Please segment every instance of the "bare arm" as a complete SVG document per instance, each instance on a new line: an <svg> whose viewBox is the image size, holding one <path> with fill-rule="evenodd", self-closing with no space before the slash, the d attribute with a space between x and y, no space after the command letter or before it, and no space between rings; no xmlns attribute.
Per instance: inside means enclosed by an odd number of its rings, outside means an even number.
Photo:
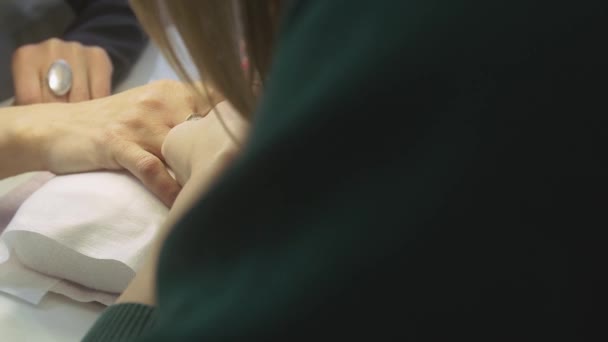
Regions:
<svg viewBox="0 0 608 342"><path fill-rule="evenodd" d="M156 305L156 290L155 283L158 260L164 240L180 218L186 214L217 178L238 152L238 146L227 132L218 117L220 116L234 137L238 139L244 139L248 128L246 123L234 109L225 102L216 106L217 111L213 111L200 120L186 122L172 129L163 145L163 154L167 162L174 171L183 188L170 211L167 220L161 228L149 252L146 261L141 269L128 287L118 299L116 303L139 303L149 305Z"/></svg>
<svg viewBox="0 0 608 342"><path fill-rule="evenodd" d="M0 109L0 174L2 178L29 171L46 170L60 174L106 169L113 170L127 169L137 177L167 205L171 205L180 190L179 184L168 174L162 159L161 146L169 130L180 122L190 113L197 109L188 90L179 82L161 81L106 98L74 104L54 103Z"/></svg>
<svg viewBox="0 0 608 342"><path fill-rule="evenodd" d="M156 239L148 252L148 256L144 264L128 287L117 300L116 304L123 303L139 303L154 306L156 303L156 286L155 282L157 265L163 242L166 236L181 217L195 204L197 199L201 196L208 184L209 176L204 173L199 173L194 176L186 183L177 197L170 211L167 219L161 228Z"/></svg>
<svg viewBox="0 0 608 342"><path fill-rule="evenodd" d="M57 114L66 112L63 104L50 104L46 105L37 105L17 107L0 108L0 159L2 162L0 168L0 179L30 171L45 170L45 162L41 152L42 147L49 138L48 124L57 118Z"/></svg>

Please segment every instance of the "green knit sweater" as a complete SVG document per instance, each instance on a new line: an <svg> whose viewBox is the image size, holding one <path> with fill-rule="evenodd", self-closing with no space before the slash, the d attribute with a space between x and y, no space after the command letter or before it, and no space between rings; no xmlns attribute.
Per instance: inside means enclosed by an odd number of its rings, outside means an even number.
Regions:
<svg viewBox="0 0 608 342"><path fill-rule="evenodd" d="M529 0L490 1L418 0L295 0L285 16L269 80L255 118L250 143L218 183L178 225L165 244L159 266L157 309L125 303L108 308L86 337L85 341L214 341L377 340L400 337L415 340L521 340L578 339L593 333L596 321L592 312L602 307L597 296L607 288L603 278L606 249L600 233L606 226L606 165L602 146L606 146L606 61L605 43L607 1L582 0L575 3Z"/></svg>

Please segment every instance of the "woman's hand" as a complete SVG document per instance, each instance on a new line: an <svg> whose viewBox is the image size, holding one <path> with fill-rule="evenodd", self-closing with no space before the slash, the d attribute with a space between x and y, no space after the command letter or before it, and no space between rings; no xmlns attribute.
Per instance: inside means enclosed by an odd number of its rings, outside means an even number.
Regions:
<svg viewBox="0 0 608 342"><path fill-rule="evenodd" d="M160 81L109 97L75 104L51 104L31 106L25 114L18 117L17 136L23 144L30 145L25 150L35 150L42 164L39 168L60 174L105 169L112 170L127 169L138 178L167 205L171 205L181 188L168 173L162 160L161 147L168 131L194 112L207 113L211 108L210 104L197 102L188 87L180 82L170 81Z"/></svg>
<svg viewBox="0 0 608 342"><path fill-rule="evenodd" d="M206 174L209 181L227 164L238 151L238 145L244 141L247 130L248 124L236 110L226 102L222 102L205 116L193 119L179 124L170 131L162 147L162 153L167 163L174 172L179 183L183 185L188 181L193 173Z"/></svg>
<svg viewBox="0 0 608 342"><path fill-rule="evenodd" d="M167 137L162 147L163 155L174 172L183 188L170 211L167 220L158 232L147 254L145 262L123 294L118 299L117 303L131 302L152 305L156 304L156 270L161 249L165 239L176 223L196 202L222 170L226 167L239 150L232 138L237 138L241 143L245 138L248 126L246 122L226 101L216 106L216 110L197 120L187 121L173 128ZM221 116L232 135L228 134L217 115Z"/></svg>

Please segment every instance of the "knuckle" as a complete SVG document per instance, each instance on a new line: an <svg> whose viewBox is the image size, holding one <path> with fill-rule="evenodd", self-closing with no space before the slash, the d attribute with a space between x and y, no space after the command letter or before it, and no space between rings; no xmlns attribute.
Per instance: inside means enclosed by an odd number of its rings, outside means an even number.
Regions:
<svg viewBox="0 0 608 342"><path fill-rule="evenodd" d="M34 45L28 44L29 45L24 45L18 48L13 52L12 59L13 63L20 61L29 59L29 57L33 54L35 47Z"/></svg>
<svg viewBox="0 0 608 342"><path fill-rule="evenodd" d="M138 97L137 102L138 106L144 111L157 111L163 109L165 105L165 103L162 91L158 91L158 90L154 88L146 91Z"/></svg>
<svg viewBox="0 0 608 342"><path fill-rule="evenodd" d="M170 109L174 111L187 106L191 109L195 107L196 99L195 95L188 91L181 82L170 80L160 80L151 83L145 87L139 96L137 102L142 112L155 112L157 113L166 111ZM181 112L180 110L180 115L185 115Z"/></svg>
<svg viewBox="0 0 608 342"><path fill-rule="evenodd" d="M162 162L157 158L151 155L146 155L139 158L136 162L135 166L138 171L143 177L148 178L154 176L162 170Z"/></svg>
<svg viewBox="0 0 608 342"><path fill-rule="evenodd" d="M126 129L133 133L137 132L141 129L145 128L147 125L146 121L140 116L138 115L128 115L130 116L125 116L122 121L123 124Z"/></svg>
<svg viewBox="0 0 608 342"><path fill-rule="evenodd" d="M78 52L78 51L83 49L83 45L79 42L71 41L70 42L66 42L64 43L68 49L74 52Z"/></svg>
<svg viewBox="0 0 608 342"><path fill-rule="evenodd" d="M43 44L51 46L58 46L63 44L64 42L64 41L58 38L54 37L52 38L51 38L42 43Z"/></svg>
<svg viewBox="0 0 608 342"><path fill-rule="evenodd" d="M139 106L142 108L143 112L155 111L159 111L163 109L165 105L163 100L160 98L156 96L151 95L147 95L145 96L139 100Z"/></svg>
<svg viewBox="0 0 608 342"><path fill-rule="evenodd" d="M101 59L108 59L108 56L105 50L105 49L102 48L98 46L90 46L86 48L88 49L87 50L93 57Z"/></svg>

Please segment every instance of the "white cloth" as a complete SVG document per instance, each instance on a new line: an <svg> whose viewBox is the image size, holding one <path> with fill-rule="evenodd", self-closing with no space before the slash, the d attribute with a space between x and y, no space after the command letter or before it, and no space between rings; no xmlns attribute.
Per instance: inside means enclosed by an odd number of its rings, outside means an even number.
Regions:
<svg viewBox="0 0 608 342"><path fill-rule="evenodd" d="M60 293L79 301L97 301L109 306L128 284L141 265L147 248L168 213L168 209L135 178L127 174L110 172L94 172L54 177L43 185L22 204L0 237L0 291L11 294L36 305L48 291Z"/></svg>

